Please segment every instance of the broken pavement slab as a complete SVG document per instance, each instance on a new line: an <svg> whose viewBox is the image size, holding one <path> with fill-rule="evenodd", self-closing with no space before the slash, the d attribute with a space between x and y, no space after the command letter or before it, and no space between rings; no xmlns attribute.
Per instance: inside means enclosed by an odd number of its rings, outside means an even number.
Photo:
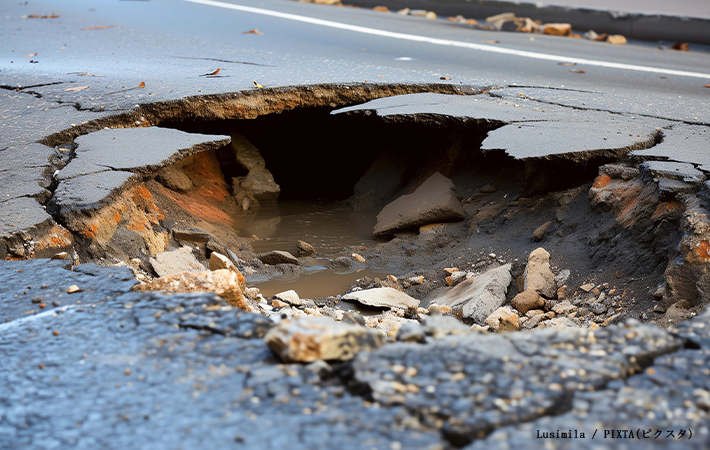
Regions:
<svg viewBox="0 0 710 450"><path fill-rule="evenodd" d="M60 181L84 175L109 171L129 171L146 175L152 175L159 169L170 165L193 154L222 147L230 142L230 137L222 135L207 135L185 132L173 129L154 127L145 128L106 129L76 138L77 149L71 162L56 175Z"/></svg>
<svg viewBox="0 0 710 450"><path fill-rule="evenodd" d="M373 289L361 290L352 292L343 296L343 300L349 300L356 301L364 305L381 308L406 309L415 309L419 306L420 301L415 299L410 296L391 287L382 287Z"/></svg>
<svg viewBox="0 0 710 450"><path fill-rule="evenodd" d="M518 160L549 158L557 156L583 161L595 156L622 156L634 150L641 150L654 146L658 135L658 127L670 123L666 121L643 119L610 113L605 111L569 107L558 104L546 104L511 95L515 88L507 88L499 91L492 91L487 95L458 96L443 94L411 94L375 100L359 105L336 110L332 114L376 114L386 121L395 121L399 118L409 116L420 116L429 121L443 121L447 120L470 121L486 124L492 128L482 145L481 150L501 150Z"/></svg>
<svg viewBox="0 0 710 450"><path fill-rule="evenodd" d="M385 206L377 216L377 222L374 228L374 236L379 237L388 236L397 231L413 228L432 223L459 221L465 219L465 213L461 204L455 193L455 187L451 180L436 172L420 185L413 193L404 195Z"/></svg>
<svg viewBox="0 0 710 450"><path fill-rule="evenodd" d="M229 143L229 136L206 135L187 133L177 130L152 127L128 129L107 129L76 138L77 147L75 157L56 176L59 182L53 202L59 206L64 217L74 214L78 211L93 210L105 205L115 195L142 178L152 178L157 170L193 154L221 147Z"/></svg>
<svg viewBox="0 0 710 450"><path fill-rule="evenodd" d="M507 289L512 280L511 269L511 263L490 270L462 282L453 288L445 290L436 295L430 302L443 306L447 306L456 311L460 310L463 317L471 319L480 324L505 302Z"/></svg>

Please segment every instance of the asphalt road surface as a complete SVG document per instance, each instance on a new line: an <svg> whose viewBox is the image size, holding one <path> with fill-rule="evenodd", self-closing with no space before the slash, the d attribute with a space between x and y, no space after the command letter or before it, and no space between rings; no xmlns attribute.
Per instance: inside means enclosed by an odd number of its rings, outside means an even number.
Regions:
<svg viewBox="0 0 710 450"><path fill-rule="evenodd" d="M624 105L634 101L644 107L652 97L659 115L667 115L666 110L680 106L701 122L709 123L708 98L710 91L702 86L710 82L710 53L706 47L693 46L689 53L660 48L656 43L636 42L618 46L592 41L537 35L482 31L441 19L435 20L349 8L341 8L279 0L255 2L186 0L176 1L153 1L65 2L38 1L27 4L5 4L0 11L4 17L0 58L1 77L3 86L20 87L59 82L63 83L34 89L52 100L81 104L82 108L131 108L134 104L196 95L254 89L253 80L266 87L326 83L441 83L471 85L509 85L544 86L600 92ZM144 81L146 89L128 94L105 94L140 85ZM21 19L32 14L47 15L58 14L56 19ZM223 79L199 77L219 69ZM75 92L64 90L88 85L87 89ZM79 77L76 73L87 73L104 77ZM256 28L261 34L243 34ZM577 62L573 68L560 64ZM111 27L103 29L84 29L91 27Z"/></svg>
<svg viewBox="0 0 710 450"><path fill-rule="evenodd" d="M282 364L261 338L275 324L266 316L234 310L214 295L131 292L135 274L126 268L37 259L0 263L0 301L5 322L0 324L0 449L167 449L212 447L269 449L536 448L650 448L708 448L710 313L686 313L690 319L673 332L635 320L596 329L546 330L488 335L470 331L437 339L422 336L423 344L397 343L358 356L352 363ZM272 112L300 106L287 92L306 88L349 113L408 114L415 112L494 120L500 125L482 145L511 150L512 157L566 155L569 142L592 150L644 148L645 156L686 161L707 172L710 167L707 131L710 120L710 48L692 44L688 52L669 50L667 43L633 42L619 46L579 39L477 30L447 21L279 0L214 2L206 0L90 1L32 1L0 4L0 241L9 259L22 257L50 226L61 245L72 220L82 221L82 194L99 203L120 190L126 181L166 166L174 155L142 154L140 143L125 149L125 160L88 145L65 169L61 144L105 126L129 127L174 113L214 118L226 110L201 107L201 96L228 104L230 96L239 100L227 113L240 113L238 106ZM653 172L689 209L677 213L688 243L704 244L700 261L686 258L691 290L705 284L708 253L705 176L688 164ZM371 106L355 105L347 90L370 93L368 100L394 93L431 92L421 95L375 100ZM637 441L590 440L591 433L622 429L636 433ZM537 430L586 432L585 440L535 439ZM631 168L616 177L612 183L642 183L639 169ZM638 438L642 429L662 433L661 442ZM50 197L63 195L60 213L46 208ZM60 177L88 161L90 168L73 178ZM440 329L426 321L430 330L453 335L451 320ZM518 133L538 133L531 146ZM441 96L436 93L485 93L477 96ZM609 139L597 132L624 129ZM664 142L655 142L659 126L664 128ZM82 289L69 294L72 283Z"/></svg>

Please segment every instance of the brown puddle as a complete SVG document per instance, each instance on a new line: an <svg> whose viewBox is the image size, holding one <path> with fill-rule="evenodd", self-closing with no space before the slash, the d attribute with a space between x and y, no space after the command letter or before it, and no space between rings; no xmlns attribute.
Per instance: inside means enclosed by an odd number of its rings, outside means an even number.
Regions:
<svg viewBox="0 0 710 450"><path fill-rule="evenodd" d="M294 280L294 277L283 277L275 278L261 283L257 283L252 286L259 288L262 295L268 297L287 290L295 290L298 294L300 298L305 298L316 299L345 293L352 285L357 283L357 280L366 276L372 279L376 277L383 278L387 276L387 273L379 272L367 268L355 270L350 273L338 273L330 269L307 271Z"/></svg>
<svg viewBox="0 0 710 450"><path fill-rule="evenodd" d="M344 247L364 245L368 247L374 245L373 230L375 223L375 213L367 211L354 211L350 207L329 202L305 201L281 201L277 203L262 204L254 215L240 219L235 228L240 235L246 237L254 235L260 239L252 242L252 246L256 254L273 250L282 250L297 255L297 240L303 240L314 246L318 256L336 257L351 254Z"/></svg>
<svg viewBox="0 0 710 450"><path fill-rule="evenodd" d="M273 278L267 281L252 284L260 289L262 294L267 297L292 288L303 298L319 298L343 294L362 277L379 278L387 277L387 273L375 271L369 268L361 268L353 269L341 268L335 270L326 268L331 260L341 256L351 256L354 249L346 247L370 246L375 245L372 233L375 222L375 211L354 211L350 206L328 202L287 200L276 203L262 204L254 215L248 216L239 220L235 228L241 236L256 236L260 239L252 241L251 245L256 253L278 250L286 251L298 256L297 243L301 239L314 246L317 252L313 267L305 267L302 273Z"/></svg>

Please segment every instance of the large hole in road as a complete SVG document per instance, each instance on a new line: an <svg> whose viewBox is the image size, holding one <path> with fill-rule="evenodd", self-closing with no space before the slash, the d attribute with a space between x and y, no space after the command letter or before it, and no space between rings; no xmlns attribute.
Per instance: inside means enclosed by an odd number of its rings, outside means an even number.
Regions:
<svg viewBox="0 0 710 450"><path fill-rule="evenodd" d="M581 162L565 159L518 161L499 151L481 152L481 142L501 123L459 120L441 117L412 116L386 121L370 115L330 115L332 108L305 108L251 119L210 121L192 119L162 122L160 126L195 133L230 135L233 143L210 154L236 206L227 211L233 220L232 229L249 243L240 247L257 255L278 249L299 256L298 240L314 245L317 255L299 267L286 264L259 266L246 278L267 296L292 288L305 298L321 298L343 293L354 284L370 287L370 279L386 285L387 275L404 276L421 273L437 280L425 288L410 285L413 295L424 296L446 283L433 268L439 265L478 267L508 261L523 261L534 248L543 245L552 252L558 270L568 269L579 285L585 280L609 280L630 289L646 291L660 282L668 258L664 251L679 237L670 225L649 231L653 236L642 238L655 242L652 250L637 251L631 233L616 225L611 214L591 209L587 193L602 164L613 162L609 157L589 157ZM412 192L437 171L452 180L466 212L466 219L430 230L417 227L375 240L373 234L377 214L392 200ZM543 243L531 238L534 230L549 222ZM652 256L646 265L634 264L639 256ZM193 178L196 172L183 162L177 163ZM365 264L353 259L354 254L367 256ZM509 298L521 290L513 288Z"/></svg>
<svg viewBox="0 0 710 450"><path fill-rule="evenodd" d="M356 289L391 287L421 301L420 307L445 301L447 291L490 270L510 264L511 281L504 290L505 305L525 289L523 272L529 255L540 246L548 252L558 291L548 291L542 307L548 320L559 314L579 325L608 324L627 316L661 320L665 311L664 272L676 255L682 232L681 222L687 201L657 184L634 160L612 152L518 160L499 150L482 151L482 142L505 123L488 120L466 120L437 115L401 115L385 119L374 114L332 114L333 107L301 107L247 119L209 120L186 114L151 122L164 130L231 136L231 143L189 155L151 174L141 174L138 182L112 198L112 203L95 212L61 216L76 238L80 259L128 262L141 280L148 281L180 267L181 252L197 260L197 268L208 268L212 253L224 254L265 297L291 289L323 308L350 309L353 305L334 296ZM423 215L419 222L382 231L384 212L410 193L431 211L420 213L416 202L398 213ZM455 305L451 312L468 323L483 323ZM419 191L428 183L454 187L431 195ZM426 215L453 202L460 213ZM557 314L552 308L567 301L575 308ZM681 264L676 279L693 281Z"/></svg>

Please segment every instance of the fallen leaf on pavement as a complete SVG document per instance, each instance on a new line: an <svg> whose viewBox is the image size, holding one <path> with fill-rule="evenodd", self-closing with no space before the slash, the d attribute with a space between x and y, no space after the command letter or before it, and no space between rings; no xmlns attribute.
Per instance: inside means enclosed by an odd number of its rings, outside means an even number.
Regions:
<svg viewBox="0 0 710 450"><path fill-rule="evenodd" d="M710 88L710 84L705 84L704 87L706 88Z"/></svg>
<svg viewBox="0 0 710 450"><path fill-rule="evenodd" d="M567 67L575 66L577 64L575 63L559 63L559 64L564 66Z"/></svg>
<svg viewBox="0 0 710 450"><path fill-rule="evenodd" d="M247 31L240 33L243 34L252 34L263 35L264 33L258 31L258 29L254 29L252 30Z"/></svg>
<svg viewBox="0 0 710 450"><path fill-rule="evenodd" d="M88 88L91 85L87 85L85 86L77 87L66 89L65 88L65 92L72 92L81 91Z"/></svg>
<svg viewBox="0 0 710 450"><path fill-rule="evenodd" d="M627 39L622 35L609 35L606 40L607 43L618 45L623 45L627 43Z"/></svg>
<svg viewBox="0 0 710 450"><path fill-rule="evenodd" d="M389 9L385 6L377 6L373 8L373 11L382 12L389 12Z"/></svg>
<svg viewBox="0 0 710 450"><path fill-rule="evenodd" d="M25 58L32 57L33 57L37 56L37 53L32 53L34 54L29 54L24 56Z"/></svg>
<svg viewBox="0 0 710 450"><path fill-rule="evenodd" d="M116 26L112 25L110 26L101 26L87 27L81 29L83 30L91 30L106 29L111 28Z"/></svg>
<svg viewBox="0 0 710 450"><path fill-rule="evenodd" d="M442 76L441 75L440 80L451 80L449 79L451 78Z"/></svg>
<svg viewBox="0 0 710 450"><path fill-rule="evenodd" d="M575 73L583 74L586 73L584 70L578 70L570 69L570 72Z"/></svg>
<svg viewBox="0 0 710 450"><path fill-rule="evenodd" d="M136 89L141 88L145 88L146 86L145 82L141 82L138 86L131 88L125 89L124 90L125 86L121 86L122 90L118 91L110 92L103 95L110 95L118 93L125 92Z"/></svg>
<svg viewBox="0 0 710 450"><path fill-rule="evenodd" d="M501 42L497 40L483 40L482 42L484 43L495 44Z"/></svg>
<svg viewBox="0 0 710 450"><path fill-rule="evenodd" d="M255 81L253 81L254 86L258 88L264 88L264 86L260 84Z"/></svg>
<svg viewBox="0 0 710 450"><path fill-rule="evenodd" d="M201 75L199 76L209 76L218 75L220 73L221 69L220 67L213 72Z"/></svg>
<svg viewBox="0 0 710 450"><path fill-rule="evenodd" d="M670 47L674 50L683 51L688 51L689 49L689 44L687 43L677 43Z"/></svg>

